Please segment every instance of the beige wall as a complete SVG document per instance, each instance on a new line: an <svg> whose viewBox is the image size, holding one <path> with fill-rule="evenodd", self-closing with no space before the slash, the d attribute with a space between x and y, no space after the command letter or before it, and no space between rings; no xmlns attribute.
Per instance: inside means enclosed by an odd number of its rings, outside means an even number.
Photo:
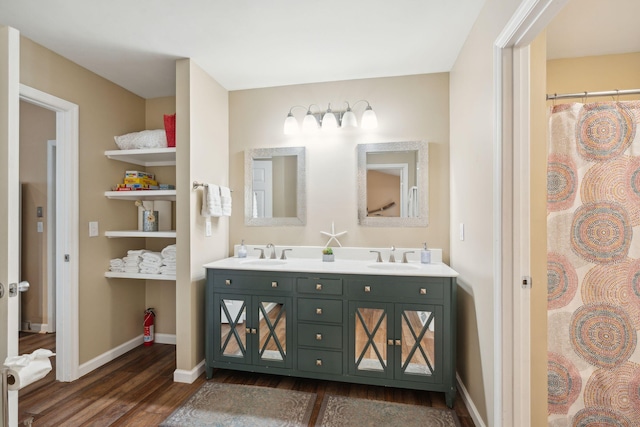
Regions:
<svg viewBox="0 0 640 427"><path fill-rule="evenodd" d="M145 299L144 283L131 279L105 279L104 273L108 267L108 259L124 256L132 244L144 246L144 242L134 242L130 239L106 239L102 233L106 230L118 230L135 229L137 225L137 209L132 202L109 200L104 197L104 192L122 180L123 173L129 167L125 163L108 160L104 155L104 150L117 149L113 136L145 129L145 103L143 99L23 37L21 43L20 79L22 83L73 103L79 106L79 243L79 323L80 363L86 362L141 334ZM100 237L88 238L88 221L99 221Z"/></svg>
<svg viewBox="0 0 640 427"><path fill-rule="evenodd" d="M178 276L176 286L176 300L177 370L190 371L204 359L204 294L205 272L202 264L226 257L229 251L229 217L212 218L212 236L205 237L205 221L200 215L202 190L194 191L190 190L193 181L212 183L227 186L229 173L228 159L229 155L229 93L207 74L193 60L185 59L176 62L176 147L181 147L177 151L177 204L177 260Z"/></svg>
<svg viewBox="0 0 640 427"><path fill-rule="evenodd" d="M392 245L414 247L427 239L431 247L443 248L445 261L449 259L449 76L445 73L436 74L309 84L230 92L230 151L229 155L230 185L234 190L230 237L231 245L240 243L243 238L247 244L265 244L272 241L277 247L292 245L325 245L326 239L319 231L330 231L331 223L335 222L336 231L348 231L340 240L344 246L371 246L388 247ZM360 227L357 218L357 168L356 145L362 143L407 141L424 140L429 142L429 201L430 225L425 228ZM244 151L254 148L293 147L306 146L307 196L307 225L299 227L245 227L244 222ZM361 99L368 99L377 115L380 126L371 133L360 129L348 132L342 130L329 134L287 136L283 134L283 122L291 106L316 104L325 109L330 102L334 111L341 109L344 101L354 102ZM360 118L364 104L356 106L356 115ZM298 119L303 110L295 110Z"/></svg>
<svg viewBox="0 0 640 427"><path fill-rule="evenodd" d="M498 36L521 2L517 0L487 0L464 45L451 72L450 110L451 122L451 266L459 272L458 313L458 358L457 369L463 382L486 425L497 425L496 419L501 414L494 414L494 339L494 311L501 309L493 304L494 281L493 208L493 140L495 133L494 101L493 96L494 74L494 44ZM461 241L458 236L459 223L465 223L465 240Z"/></svg>
<svg viewBox="0 0 640 427"><path fill-rule="evenodd" d="M547 111L545 98L546 84L546 34L544 31L530 46L531 115L530 158L530 237L531 275L535 280L530 292L531 320L531 426L547 425L547 392L548 388L547 373L547 288L546 284L547 270L546 222L547 174Z"/></svg>
<svg viewBox="0 0 640 427"><path fill-rule="evenodd" d="M635 89L640 88L640 52L634 53L551 60L547 61L547 93L573 93L587 91L604 91L620 89ZM597 98L589 97L587 101L592 102L602 100L611 101L613 97ZM557 100L556 104L567 102L582 102L581 98L571 100ZM621 100L638 99L638 95L618 97Z"/></svg>
<svg viewBox="0 0 640 427"><path fill-rule="evenodd" d="M155 308L155 333L160 334L176 335L176 281L146 280L145 306ZM174 114L176 109L175 97L161 97L163 98L146 99L145 104L145 129L164 129L164 114ZM146 167L150 173L154 173L159 183L176 184L176 168L171 166ZM169 244L175 243L175 239L154 239L145 239L145 247L151 250L160 251ZM173 208L172 223L172 229L175 230L175 203L171 203Z"/></svg>
<svg viewBox="0 0 640 427"><path fill-rule="evenodd" d="M47 152L48 140L56 140L56 115L52 111L21 101L20 106L20 179L22 191L21 214L22 218L21 241L21 273L20 280L26 280L31 284L28 292L21 293L21 318L23 323L47 324L48 283L47 272L47 221L52 218L47 206ZM36 214L38 206L43 208L43 216L38 218ZM37 232L37 222L43 222L43 232Z"/></svg>

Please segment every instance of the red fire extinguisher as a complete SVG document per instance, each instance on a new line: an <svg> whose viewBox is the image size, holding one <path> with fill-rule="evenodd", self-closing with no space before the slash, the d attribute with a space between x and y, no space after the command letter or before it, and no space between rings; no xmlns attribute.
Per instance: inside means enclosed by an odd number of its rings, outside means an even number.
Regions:
<svg viewBox="0 0 640 427"><path fill-rule="evenodd" d="M155 313L153 308L149 308L145 311L143 324L144 328L144 335L143 340L145 346L149 346L153 345L154 341L154 323Z"/></svg>

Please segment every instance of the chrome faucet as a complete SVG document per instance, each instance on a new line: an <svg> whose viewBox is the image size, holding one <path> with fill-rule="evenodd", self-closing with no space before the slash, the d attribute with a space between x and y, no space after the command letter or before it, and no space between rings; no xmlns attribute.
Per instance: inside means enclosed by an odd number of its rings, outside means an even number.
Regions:
<svg viewBox="0 0 640 427"><path fill-rule="evenodd" d="M377 253L377 257L376 262L383 262L382 260L381 253L380 251L376 251L372 250L369 252L373 253Z"/></svg>
<svg viewBox="0 0 640 427"><path fill-rule="evenodd" d="M395 259L394 252L396 248L394 247L396 246L392 246L389 258L389 262L391 262L395 263Z"/></svg>
<svg viewBox="0 0 640 427"><path fill-rule="evenodd" d="M402 262L403 263L408 263L407 256L407 254L413 253L416 251L407 251L403 253Z"/></svg>
<svg viewBox="0 0 640 427"><path fill-rule="evenodd" d="M267 244L265 249L272 248L272 252L270 258L271 259L276 259L276 248L274 244L272 243L268 243L270 244Z"/></svg>

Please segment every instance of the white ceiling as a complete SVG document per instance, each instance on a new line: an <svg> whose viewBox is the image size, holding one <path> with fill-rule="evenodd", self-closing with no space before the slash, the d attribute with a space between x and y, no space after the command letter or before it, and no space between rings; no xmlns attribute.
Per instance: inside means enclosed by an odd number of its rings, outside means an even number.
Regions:
<svg viewBox="0 0 640 427"><path fill-rule="evenodd" d="M571 0L547 28L547 59L567 58L636 52L640 52L640 26L637 22L640 18L640 0Z"/></svg>
<svg viewBox="0 0 640 427"><path fill-rule="evenodd" d="M17 28L21 34L96 73L145 98L175 94L175 59L191 58L228 90L234 90L306 83L440 72L450 71L485 0L348 0L344 1L266 0L120 0L98 1L76 0L1 0L0 5L0 23Z"/></svg>

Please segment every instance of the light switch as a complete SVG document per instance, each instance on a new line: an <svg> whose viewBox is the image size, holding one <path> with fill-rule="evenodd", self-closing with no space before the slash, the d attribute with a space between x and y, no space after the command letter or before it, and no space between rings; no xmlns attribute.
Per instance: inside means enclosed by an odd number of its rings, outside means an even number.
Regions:
<svg viewBox="0 0 640 427"><path fill-rule="evenodd" d="M43 217L43 208L40 206L39 205L36 209L36 216L39 218Z"/></svg>
<svg viewBox="0 0 640 427"><path fill-rule="evenodd" d="M43 223L42 221L38 221L37 224L37 231L38 233L42 233L43 231Z"/></svg>
<svg viewBox="0 0 640 427"><path fill-rule="evenodd" d="M464 223L460 223L459 226L459 237L461 241L464 241Z"/></svg>
<svg viewBox="0 0 640 427"><path fill-rule="evenodd" d="M212 229L211 222L209 218L208 217L205 223L205 236L208 237L212 235Z"/></svg>
<svg viewBox="0 0 640 427"><path fill-rule="evenodd" d="M91 221L93 222L89 222L89 237L96 237L99 235L99 231L98 222L96 221Z"/></svg>

